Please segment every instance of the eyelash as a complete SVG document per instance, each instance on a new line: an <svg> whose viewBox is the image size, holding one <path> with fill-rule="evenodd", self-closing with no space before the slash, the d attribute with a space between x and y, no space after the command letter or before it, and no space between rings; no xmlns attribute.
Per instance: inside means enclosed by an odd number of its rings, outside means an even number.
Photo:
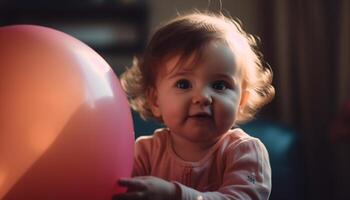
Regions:
<svg viewBox="0 0 350 200"><path fill-rule="evenodd" d="M223 80L219 80L217 81L216 81L212 84L212 88L219 91L223 91L227 89L231 89L232 87L229 83ZM218 88L215 86L220 86L224 88Z"/></svg>
<svg viewBox="0 0 350 200"><path fill-rule="evenodd" d="M179 80L176 82L176 87L180 89L187 89L192 88L192 86L189 80L183 79Z"/></svg>
<svg viewBox="0 0 350 200"><path fill-rule="evenodd" d="M219 81L214 81L211 85L211 87L215 90L219 91L223 91L227 89L231 89L232 87L229 83L223 80L217 80ZM192 86L189 80L183 79L179 80L175 83L176 88L183 89L188 89L192 88ZM220 86L220 88L217 87Z"/></svg>

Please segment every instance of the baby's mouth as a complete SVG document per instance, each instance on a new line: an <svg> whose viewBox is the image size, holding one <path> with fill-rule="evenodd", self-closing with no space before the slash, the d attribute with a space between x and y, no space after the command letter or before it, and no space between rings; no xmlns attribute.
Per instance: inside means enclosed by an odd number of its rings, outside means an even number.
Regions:
<svg viewBox="0 0 350 200"><path fill-rule="evenodd" d="M211 114L204 112L199 112L201 113L197 113L195 114L189 115L189 118L201 120L205 120L210 119L212 118Z"/></svg>

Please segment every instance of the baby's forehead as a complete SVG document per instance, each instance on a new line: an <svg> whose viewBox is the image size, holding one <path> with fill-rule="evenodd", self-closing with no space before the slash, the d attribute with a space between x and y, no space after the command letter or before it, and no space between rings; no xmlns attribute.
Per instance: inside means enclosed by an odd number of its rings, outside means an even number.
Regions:
<svg viewBox="0 0 350 200"><path fill-rule="evenodd" d="M218 65L222 66L226 66L235 70L238 68L238 58L229 45L222 43L212 42L205 47L190 54L184 54L180 51L172 54L162 61L162 65L165 73L170 73L174 71L190 71L195 69L198 67L205 65L212 65L213 68Z"/></svg>

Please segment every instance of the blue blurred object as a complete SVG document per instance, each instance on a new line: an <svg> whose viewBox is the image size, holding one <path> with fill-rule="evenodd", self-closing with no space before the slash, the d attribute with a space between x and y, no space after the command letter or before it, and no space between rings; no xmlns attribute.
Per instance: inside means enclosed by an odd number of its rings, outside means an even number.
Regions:
<svg viewBox="0 0 350 200"><path fill-rule="evenodd" d="M159 128L163 127L163 126L155 121L150 121L152 120L146 121L144 121L137 112L132 111L133 121L134 122L135 138L136 139L140 136L148 135L152 135L155 130Z"/></svg>
<svg viewBox="0 0 350 200"><path fill-rule="evenodd" d="M282 124L275 122L263 120L254 120L239 127L252 136L260 139L265 145L269 153L272 171L272 190L270 200L300 200L305 199L305 182L303 178L303 169L302 171L303 163L302 152L298 133L292 129L282 125ZM144 122L137 113L133 113L135 134L136 132L135 138L144 135L151 135L155 129L162 127L159 123L150 121Z"/></svg>
<svg viewBox="0 0 350 200"><path fill-rule="evenodd" d="M275 122L260 120L255 120L241 126L240 127L252 136L260 139L265 145L269 153L272 171L272 192L269 200L296 200L305 199L305 182L303 178L304 177L302 168L303 166L302 150L298 133L292 129Z"/></svg>

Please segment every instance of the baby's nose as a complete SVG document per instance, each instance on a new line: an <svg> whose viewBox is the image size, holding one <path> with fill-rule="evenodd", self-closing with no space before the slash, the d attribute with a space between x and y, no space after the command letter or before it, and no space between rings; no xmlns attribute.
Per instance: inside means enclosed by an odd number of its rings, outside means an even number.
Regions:
<svg viewBox="0 0 350 200"><path fill-rule="evenodd" d="M194 104L204 105L208 105L212 104L212 98L209 92L204 90L202 91L197 92L193 95L192 102Z"/></svg>

